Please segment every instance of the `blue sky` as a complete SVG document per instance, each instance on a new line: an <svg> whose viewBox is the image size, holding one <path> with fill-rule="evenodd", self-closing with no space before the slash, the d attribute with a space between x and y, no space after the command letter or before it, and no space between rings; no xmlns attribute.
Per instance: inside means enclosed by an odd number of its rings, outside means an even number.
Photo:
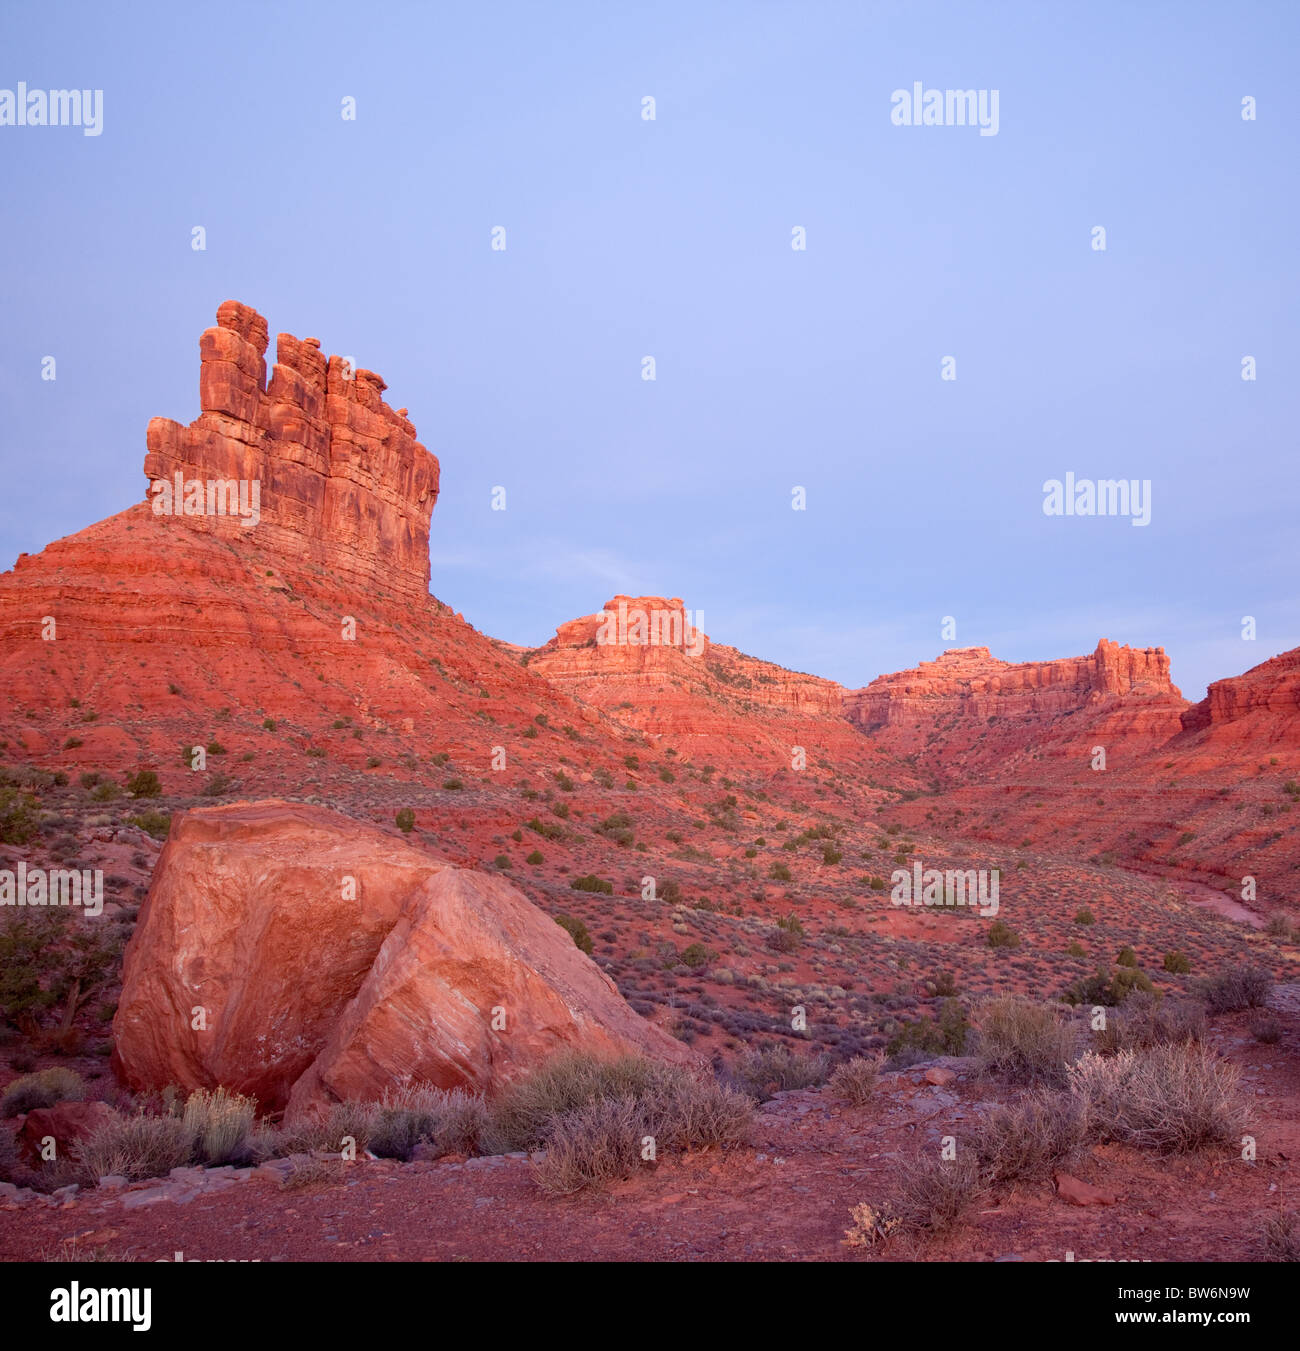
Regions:
<svg viewBox="0 0 1300 1351"><path fill-rule="evenodd" d="M103 88L104 131L0 126L4 321L0 328L0 565L140 500L147 419L197 416L197 336L228 297L381 373L442 465L443 492L432 522L433 592L489 634L531 645L620 590L682 596L715 640L855 686L938 654L942 617L956 618L956 644L985 644L1010 661L1090 652L1099 637L1166 647L1185 695L1297 644L1297 210L1300 8L1290 4L631 4L83 6L7 2L0 14L0 88ZM1065 475L1152 480L1152 522L1044 516L1042 484ZM920 80L926 88L999 90L999 131L892 125L891 94ZM507 487L507 511L490 510L493 486ZM1258 380L1240 379L1242 356L1256 357ZM57 357L57 380L41 380L43 356ZM956 357L956 381L940 380L942 357Z"/></svg>

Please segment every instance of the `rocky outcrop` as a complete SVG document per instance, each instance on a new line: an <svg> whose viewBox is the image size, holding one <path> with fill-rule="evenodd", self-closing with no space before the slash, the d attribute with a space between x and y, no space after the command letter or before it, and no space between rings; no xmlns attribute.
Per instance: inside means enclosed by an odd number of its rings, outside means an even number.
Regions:
<svg viewBox="0 0 1300 1351"><path fill-rule="evenodd" d="M316 339L279 335L269 386L266 372L267 322L259 313L237 301L220 305L216 324L200 337L200 417L187 427L161 416L148 424L145 469L150 503L156 513L178 516L195 529L224 532L254 529L271 550L336 571L346 582L382 583L398 591L427 594L430 577L428 535L439 482L439 462L419 442L404 409L392 410L382 397L386 383L373 371L353 368L345 358L324 356ZM257 484L244 493L241 518L232 520L224 493L209 484Z"/></svg>
<svg viewBox="0 0 1300 1351"><path fill-rule="evenodd" d="M686 608L681 598L615 595L599 612L560 625L554 638L544 646L521 654L528 670L544 677L549 684L655 742L672 747L686 762L721 764L768 774L790 770L794 757L802 755L810 765L877 781L882 755L843 715L844 690L838 683L757 659L712 640L704 633L702 612ZM902 770L903 787L912 787L910 771Z"/></svg>
<svg viewBox="0 0 1300 1351"><path fill-rule="evenodd" d="M1206 698L1183 714L1183 727L1190 732L1212 729L1217 730L1250 724L1251 735L1260 735L1260 746L1285 741L1294 746L1300 738L1300 647L1274 657L1239 676L1220 680L1209 685Z"/></svg>
<svg viewBox="0 0 1300 1351"><path fill-rule="evenodd" d="M175 821L125 957L123 989L114 1023L116 1071L133 1088L226 1086L255 1096L266 1110L288 1107L293 1116L340 1098L374 1099L402 1079L491 1092L560 1050L645 1054L685 1064L694 1059L684 1046L631 1011L607 976L575 946L569 935L503 879L451 867L386 832L320 808L269 800L193 811Z"/></svg>
<svg viewBox="0 0 1300 1351"><path fill-rule="evenodd" d="M903 726L924 727L947 715L978 719L1040 715L1057 716L1119 697L1182 698L1170 680L1169 660L1162 647L1135 649L1102 639L1092 655L1044 662L1009 663L994 658L986 646L946 650L936 661L923 663L911 670L880 677L864 689L850 693L847 702L848 716L865 730Z"/></svg>
<svg viewBox="0 0 1300 1351"><path fill-rule="evenodd" d="M599 612L561 624L550 642L528 654L528 666L555 684L600 707L630 710L634 720L652 697L663 708L703 696L783 713L840 716L845 691L833 681L799 673L748 656L732 647L713 643L696 623L703 616L686 608L680 598L613 596Z"/></svg>

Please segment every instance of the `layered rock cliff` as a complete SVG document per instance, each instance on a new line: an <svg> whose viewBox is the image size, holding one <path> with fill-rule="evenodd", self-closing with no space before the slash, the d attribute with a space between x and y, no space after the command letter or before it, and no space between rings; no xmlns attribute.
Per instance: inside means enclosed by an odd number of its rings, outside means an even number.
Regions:
<svg viewBox="0 0 1300 1351"><path fill-rule="evenodd" d="M953 714L972 719L1034 715L1056 716L1120 697L1182 699L1170 680L1169 660L1162 647L1135 649L1102 639L1092 655L1041 662L1010 663L994 658L987 647L948 649L934 662L923 662L915 669L879 677L864 689L850 693L847 702L848 716L866 731L887 727L928 727L935 718Z"/></svg>
<svg viewBox="0 0 1300 1351"><path fill-rule="evenodd" d="M228 532L251 527L224 514L182 512L171 488L231 481L257 485L259 543L289 558L301 558L337 573L346 583L377 584L411 595L427 593L430 582L429 525L439 486L439 462L419 442L404 409L392 410L382 397L386 383L373 371L352 368L345 358L324 356L316 339L280 334L269 384L266 371L267 321L249 306L230 300L218 307L217 324L200 337L200 416L187 427L161 416L148 424L145 467L151 505L160 515L165 506L195 529Z"/></svg>
<svg viewBox="0 0 1300 1351"><path fill-rule="evenodd" d="M1293 649L1256 666L1241 675L1213 682L1208 688L1206 698L1183 714L1183 727L1190 733L1212 728L1216 731L1250 723L1252 732L1260 729L1255 724L1269 723L1263 744L1286 739L1293 745L1300 745L1300 649Z"/></svg>

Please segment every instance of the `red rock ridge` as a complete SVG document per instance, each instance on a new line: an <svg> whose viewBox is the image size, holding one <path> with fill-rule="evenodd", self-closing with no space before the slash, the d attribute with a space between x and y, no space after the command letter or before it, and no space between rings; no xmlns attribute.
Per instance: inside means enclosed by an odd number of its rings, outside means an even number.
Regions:
<svg viewBox="0 0 1300 1351"><path fill-rule="evenodd" d="M847 715L864 729L928 726L945 712L983 720L991 716L1058 715L1120 697L1182 699L1169 677L1169 660L1162 647L1135 649L1102 639L1092 655L1042 662L1008 663L992 657L987 646L946 650L935 662L923 662L915 669L880 677L847 697Z"/></svg>
<svg viewBox="0 0 1300 1351"><path fill-rule="evenodd" d="M352 370L342 357L325 358L316 339L280 334L269 386L266 377L267 322L256 310L230 300L218 308L216 325L200 338L200 416L187 427L164 417L149 422L144 473L153 482L183 480L244 480L260 484L260 521L253 529L263 547L337 571L346 580L366 583L381 580L397 592L427 594L430 577L428 542L430 517L438 494L439 462L419 442L404 409L395 411L381 398L386 383L372 370ZM226 532L246 528L224 516L180 516L193 529Z"/></svg>
<svg viewBox="0 0 1300 1351"><path fill-rule="evenodd" d="M838 716L842 713L844 689L833 681L788 670L711 641L692 621L701 615L686 608L681 598L613 596L598 613L560 624L554 638L530 654L529 667L587 701L607 709L627 701L643 709L647 695L665 696L669 703L685 700L688 692L719 694L778 712Z"/></svg>
<svg viewBox="0 0 1300 1351"><path fill-rule="evenodd" d="M1271 722L1272 727L1262 744L1277 740L1300 741L1300 647L1280 654L1240 675L1211 683L1203 700L1184 713L1182 720L1185 731L1194 732L1208 728L1223 729L1235 724Z"/></svg>

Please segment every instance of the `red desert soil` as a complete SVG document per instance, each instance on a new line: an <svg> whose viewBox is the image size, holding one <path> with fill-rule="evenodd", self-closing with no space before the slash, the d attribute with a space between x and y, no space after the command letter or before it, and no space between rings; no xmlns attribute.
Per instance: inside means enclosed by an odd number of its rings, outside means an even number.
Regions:
<svg viewBox="0 0 1300 1351"><path fill-rule="evenodd" d="M1258 1260L1258 1231L1271 1211L1295 1205L1300 1193L1300 1061L1293 1052L1253 1043L1239 1018L1218 1022L1215 1042L1240 1062L1256 1107L1257 1162L1227 1163L1195 1155L1170 1162L1116 1146L1094 1146L1072 1175L1118 1197L1114 1205L1078 1207L1058 1197L1049 1183L988 1198L961 1233L924 1247L847 1248L842 1242L852 1206L888 1196L894 1161L956 1129L983 1105L1006 1095L963 1069L946 1089L926 1084L923 1067L885 1076L874 1102L853 1108L828 1089L784 1093L761 1107L750 1148L672 1159L602 1193L555 1199L539 1192L526 1159L517 1156L431 1163L358 1162L343 1181L289 1190L258 1176L207 1192L190 1183L141 1183L125 1194L77 1194L57 1208L29 1204L20 1212L0 1210L0 1260L46 1260L57 1255L149 1261L175 1257L208 1261L461 1260L1052 1260ZM1300 1012L1282 1014L1287 1045L1294 1047Z"/></svg>

